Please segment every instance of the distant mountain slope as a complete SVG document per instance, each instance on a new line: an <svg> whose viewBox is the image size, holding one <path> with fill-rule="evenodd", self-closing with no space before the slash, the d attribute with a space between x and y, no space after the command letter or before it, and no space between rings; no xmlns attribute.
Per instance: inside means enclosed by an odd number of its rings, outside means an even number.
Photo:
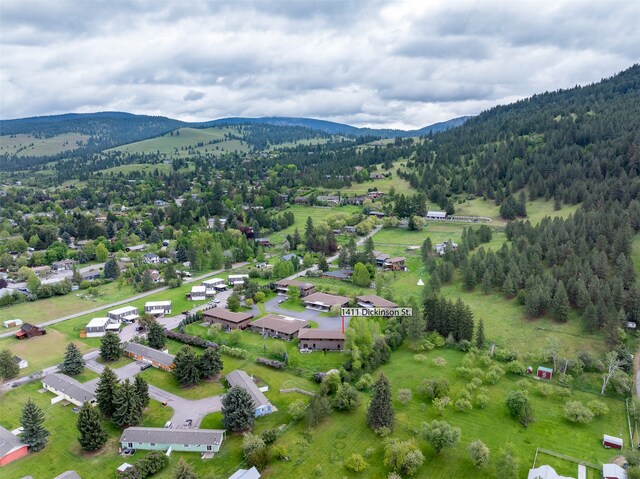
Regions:
<svg viewBox="0 0 640 479"><path fill-rule="evenodd" d="M360 128L345 124L328 121L309 118L285 117L264 117L256 118L234 117L219 119L203 123L202 126L217 126L227 124L265 124L287 126L299 126L321 131L331 134L337 134L357 136L377 136L385 138L418 136L446 130L461 125L471 117L465 116L434 124L417 130L382 129L364 128Z"/></svg>

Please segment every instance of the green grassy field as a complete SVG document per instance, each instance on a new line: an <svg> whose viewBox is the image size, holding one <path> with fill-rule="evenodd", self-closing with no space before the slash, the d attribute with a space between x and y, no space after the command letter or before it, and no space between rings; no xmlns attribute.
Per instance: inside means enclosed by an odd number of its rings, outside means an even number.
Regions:
<svg viewBox="0 0 640 479"><path fill-rule="evenodd" d="M120 288L116 282L112 282L99 287L97 296L86 299L86 292L81 290L64 295L39 300L31 302L27 302L0 308L0 322L9 319L19 318L26 322L37 324L90 309L122 300L135 294L133 288L129 286L124 286ZM18 328L11 328L6 331L16 330Z"/></svg>
<svg viewBox="0 0 640 479"><path fill-rule="evenodd" d="M125 462L125 458L117 455L118 445L121 430L111 423L106 424L109 436L107 445L97 453L83 453L77 441L78 433L76 428L77 414L72 412L73 405L64 406L60 403L52 406L50 402L54 395L48 392L40 393L41 383L35 382L10 391L0 398L2 405L2 413L0 417L0 424L10 430L18 427L21 410L25 401L30 397L42 408L45 414L45 426L51 433L47 447L43 451L29 455L2 468L0 475L4 479L17 479L29 475L36 479L49 479L67 470L75 470L84 478L100 478L113 477L118 466ZM151 402L143 417L142 425L152 427L160 427L172 416L172 409L164 408L156 400ZM145 454L139 451L133 459L140 459Z"/></svg>
<svg viewBox="0 0 640 479"><path fill-rule="evenodd" d="M66 133L48 138L37 138L31 135L26 134L8 135L0 136L0 155L8 154L11 155L16 154L20 157L54 155L66 151L75 150L81 146L77 142L85 143L90 137L79 133Z"/></svg>
<svg viewBox="0 0 640 479"><path fill-rule="evenodd" d="M209 153L214 155L232 151L244 152L248 151L247 145L237 140L224 140L225 134L239 135L235 128L207 128L203 129L189 128L179 128L179 136L175 132L158 137L117 147L107 151L118 151L132 153L153 153L158 152L168 158L177 158L190 156L190 151L201 154ZM214 144L207 143L214 140ZM199 143L204 145L198 147Z"/></svg>
<svg viewBox="0 0 640 479"><path fill-rule="evenodd" d="M340 191L344 193L348 196L367 193L370 189L376 189L379 191L388 193L392 187L396 193L413 194L417 191L411 186L409 182L397 176L397 168L404 169L405 163L399 162L395 162L391 169L386 169L379 168L375 173L391 174L391 177L379 180L373 180L360 183L353 183L350 187L342 188Z"/></svg>
<svg viewBox="0 0 640 479"><path fill-rule="evenodd" d="M293 205L286 209L293 213L295 219L294 224L284 229L269 236L272 243L275 244L282 242L288 234L293 234L296 228L303 237L307 218L311 217L314 223L324 220L327 216L338 213L352 214L361 212L362 208L358 206L348 205L330 208L328 207L315 207L300 205Z"/></svg>
<svg viewBox="0 0 640 479"><path fill-rule="evenodd" d="M213 396L219 395L224 393L224 388L218 380L204 381L193 387L189 388L180 388L175 378L172 373L154 368L150 368L138 374L150 384L182 397L189 399L202 399Z"/></svg>
<svg viewBox="0 0 640 479"><path fill-rule="evenodd" d="M503 225L507 222L499 217L499 206L496 206L494 201L480 198L475 199L455 204L455 215L468 216L480 216L492 218L496 225ZM557 211L554 210L553 201L544 201L542 198L534 201L527 201L526 206L528 217L526 218L534 224L536 224L546 216L553 217L560 217L565 218L576 211L580 205L562 205L561 209Z"/></svg>
<svg viewBox="0 0 640 479"><path fill-rule="evenodd" d="M121 173L126 174L136 171L149 174L154 173L155 170L162 174L169 174L173 172L173 168L171 164L158 163L160 164L142 163L133 163L131 164L119 166L102 170L100 173L104 175L115 174ZM183 168L177 171L184 173L189 170L193 170L193 165L189 163L188 168Z"/></svg>

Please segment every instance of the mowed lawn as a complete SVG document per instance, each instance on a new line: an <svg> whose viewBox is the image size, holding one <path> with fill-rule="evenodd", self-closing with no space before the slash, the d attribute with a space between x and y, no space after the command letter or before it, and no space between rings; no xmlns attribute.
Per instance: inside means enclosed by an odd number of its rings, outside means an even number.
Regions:
<svg viewBox="0 0 640 479"><path fill-rule="evenodd" d="M45 426L51 433L47 447L43 451L31 454L2 468L0 475L3 479L17 479L29 475L36 479L50 479L67 470L74 470L84 478L107 478L114 477L116 468L124 462L125 458L118 455L118 441L122 431L111 423L107 424L109 439L107 445L97 453L83 453L77 441L78 433L76 425L78 415L72 412L73 405L64 406L60 403L52 406L50 400L56 396L48 392L40 393L41 383L35 382L11 391L0 397L0 425L10 430L18 427L22 407L29 396L45 413ZM152 427L160 427L172 416L172 410L161 406L158 402L152 400L142 419L142 425ZM146 453L139 451L132 459L140 459Z"/></svg>
<svg viewBox="0 0 640 479"><path fill-rule="evenodd" d="M131 286L120 286L115 282L99 286L97 296L93 297L87 295L86 291L82 290L75 291L63 296L59 296L22 303L0 308L0 321L17 318L33 324L39 324L51 320L122 300L136 294Z"/></svg>
<svg viewBox="0 0 640 479"><path fill-rule="evenodd" d="M349 215L362 212L362 208L354 205L348 205L336 207L316 207L301 205L292 205L283 211L291 211L294 215L295 220L294 224L280 231L274 233L269 236L272 243L276 244L285 240L287 235L293 235L296 228L304 239L305 227L308 217L311 217L314 224L325 219L327 216L338 213L344 213Z"/></svg>

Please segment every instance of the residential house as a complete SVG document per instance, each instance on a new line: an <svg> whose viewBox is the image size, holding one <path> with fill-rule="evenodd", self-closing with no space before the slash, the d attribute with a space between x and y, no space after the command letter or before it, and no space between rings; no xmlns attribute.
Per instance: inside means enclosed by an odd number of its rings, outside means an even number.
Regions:
<svg viewBox="0 0 640 479"><path fill-rule="evenodd" d="M350 298L341 296L318 292L309 295L302 299L303 303L307 309L311 309L323 311L328 311L333 307L346 307L350 301Z"/></svg>
<svg viewBox="0 0 640 479"><path fill-rule="evenodd" d="M299 264L302 263L302 258L299 256L295 254L291 253L283 255L280 259L283 261L295 261Z"/></svg>
<svg viewBox="0 0 640 479"><path fill-rule="evenodd" d="M72 470L67 470L52 479L81 479L81 477L76 471Z"/></svg>
<svg viewBox="0 0 640 479"><path fill-rule="evenodd" d="M208 226L211 230L212 229L216 227L216 223L222 227L223 229L226 224L227 220L226 218L208 218L207 223L208 221Z"/></svg>
<svg viewBox="0 0 640 479"><path fill-rule="evenodd" d="M201 285L205 286L205 290L206 296L213 296L218 291L223 291L227 289L227 286L223 278L213 278L202 281Z"/></svg>
<svg viewBox="0 0 640 479"><path fill-rule="evenodd" d="M163 207L167 205L167 202L163 200L154 200L154 206L161 207Z"/></svg>
<svg viewBox="0 0 640 479"><path fill-rule="evenodd" d="M143 255L143 259L144 263L149 264L159 264L160 262L160 258L157 254L153 253L147 253Z"/></svg>
<svg viewBox="0 0 640 479"><path fill-rule="evenodd" d="M101 278L101 274L100 270L92 270L90 271L85 271L80 273L82 280L91 281L96 280Z"/></svg>
<svg viewBox="0 0 640 479"><path fill-rule="evenodd" d="M331 331L306 328L299 331L298 336L300 349L313 350L334 351L332 350L340 351L344 349L345 334L340 331Z"/></svg>
<svg viewBox="0 0 640 479"><path fill-rule="evenodd" d="M10 431L1 426L0 427L0 467L8 464L18 459L27 455L29 450L29 446L21 442L20 438L16 436Z"/></svg>
<svg viewBox="0 0 640 479"><path fill-rule="evenodd" d="M165 352L157 350L139 343L127 342L124 346L123 350L126 355L138 361L151 364L152 366L166 371L170 371L175 367L174 362L175 356Z"/></svg>
<svg viewBox="0 0 640 479"><path fill-rule="evenodd" d="M356 299L360 307L365 308L396 308L399 306L397 304L379 296L375 295L365 295L361 296L357 296Z"/></svg>
<svg viewBox="0 0 640 479"><path fill-rule="evenodd" d="M257 417L275 412L275 408L271 404L264 394L262 393L253 380L244 370L235 370L225 376L225 378L231 387L240 387L248 392L251 397L252 397L255 409L255 416Z"/></svg>
<svg viewBox="0 0 640 479"><path fill-rule="evenodd" d="M259 471L254 467L250 469L238 469L233 475L228 478L230 479L260 479L261 475Z"/></svg>
<svg viewBox="0 0 640 479"><path fill-rule="evenodd" d="M228 284L232 286L241 285L242 285L247 281L249 280L249 275L247 274L239 274L235 275L228 275Z"/></svg>
<svg viewBox="0 0 640 479"><path fill-rule="evenodd" d="M384 192L376 191L372 191L367 193L367 198L373 200L377 199L381 197L385 196L385 194Z"/></svg>
<svg viewBox="0 0 640 479"><path fill-rule="evenodd" d="M269 238L255 238L255 242L262 246L268 247L272 245L271 244Z"/></svg>
<svg viewBox="0 0 640 479"><path fill-rule="evenodd" d="M370 211L369 214L370 216L374 216L378 218L384 218L386 215L386 213L379 211Z"/></svg>
<svg viewBox="0 0 640 479"><path fill-rule="evenodd" d="M211 323L221 324L226 330L239 329L245 329L253 317L253 314L246 312L236 313L224 308L217 307L203 312L204 320Z"/></svg>
<svg viewBox="0 0 640 479"><path fill-rule="evenodd" d="M131 306L125 306L108 312L109 319L115 322L132 322L139 318L139 312L138 308Z"/></svg>
<svg viewBox="0 0 640 479"><path fill-rule="evenodd" d="M18 340L28 339L46 334L46 329L33 325L29 323L24 323L18 331L16 331L15 336Z"/></svg>
<svg viewBox="0 0 640 479"><path fill-rule="evenodd" d="M14 361L18 364L19 369L23 369L27 368L29 364L27 360L20 357L16 355L17 356L13 356Z"/></svg>
<svg viewBox="0 0 640 479"><path fill-rule="evenodd" d="M160 428L136 427L129 427L124 430L119 440L121 449L131 449L180 452L198 452L203 453L212 452L219 452L220 448L225 436L225 430L203 429L182 429Z"/></svg>
<svg viewBox="0 0 640 479"><path fill-rule="evenodd" d="M53 263L52 262L51 270L54 271L59 271L72 270L75 263L75 261L70 259L64 259L66 260L57 261Z"/></svg>
<svg viewBox="0 0 640 479"><path fill-rule="evenodd" d="M52 404L65 400L70 402L78 406L82 406L86 402L92 405L96 403L95 393L94 389L89 386L83 384L73 378L61 373L53 373L46 376L42 380L43 388L55 394L57 397L51 400Z"/></svg>
<svg viewBox="0 0 640 479"><path fill-rule="evenodd" d="M148 246L145 244L140 244L142 245L137 245L126 247L125 250L127 252L132 252L143 251Z"/></svg>
<svg viewBox="0 0 640 479"><path fill-rule="evenodd" d="M300 297L304 297L314 292L315 288L315 285L311 283L307 283L293 280L282 279L273 283L276 293L287 295L289 287L293 286L298 288L300 292Z"/></svg>
<svg viewBox="0 0 640 479"><path fill-rule="evenodd" d="M381 252L375 251L373 251L374 256L376 261L376 267L378 267L383 268L386 261L388 259L392 256L389 255Z"/></svg>
<svg viewBox="0 0 640 479"><path fill-rule="evenodd" d="M551 466L547 465L543 465L534 469L530 469L528 474L527 479L574 479L563 476L560 476Z"/></svg>
<svg viewBox="0 0 640 479"><path fill-rule="evenodd" d="M304 196L299 196L294 198L296 199L294 200L295 204L301 205L305 205L309 203L309 198Z"/></svg>
<svg viewBox="0 0 640 479"><path fill-rule="evenodd" d="M300 330L309 326L310 322L302 319L274 314L270 314L250 323L250 327L252 331L260 333L264 336L269 336L281 339L291 340L297 337Z"/></svg>
<svg viewBox="0 0 640 479"><path fill-rule="evenodd" d="M190 300L194 301L198 301L205 300L206 298L206 287L201 285L196 285L198 286L193 286L189 295Z"/></svg>
<svg viewBox="0 0 640 479"><path fill-rule="evenodd" d="M458 244L450 240L448 241L444 241L443 243L439 243L434 246L435 251L441 256L445 254L447 249L451 249L453 251L457 250L458 246Z"/></svg>
<svg viewBox="0 0 640 479"><path fill-rule="evenodd" d="M322 277L324 278L342 280L348 280L353 274L353 269L340 269L336 270L326 271L322 273Z"/></svg>
<svg viewBox="0 0 640 479"><path fill-rule="evenodd" d="M442 220L446 219L447 215L447 213L443 211L428 211L425 217L428 219L437 220Z"/></svg>
<svg viewBox="0 0 640 479"><path fill-rule="evenodd" d="M627 473L625 469L616 464L603 464L602 475L603 479L627 479Z"/></svg>
<svg viewBox="0 0 640 479"><path fill-rule="evenodd" d="M145 314L158 315L170 314L172 310L172 301L167 300L165 301L154 301L146 302L144 308Z"/></svg>
<svg viewBox="0 0 640 479"><path fill-rule="evenodd" d="M336 206L340 204L340 196L330 195L320 195L316 197L318 202L326 204L330 206Z"/></svg>
<svg viewBox="0 0 640 479"><path fill-rule="evenodd" d="M350 197L346 199L346 203L350 205L362 205L364 202L366 198L365 196L353 196L355 197Z"/></svg>
<svg viewBox="0 0 640 479"><path fill-rule="evenodd" d="M406 268L406 257L393 257L389 258L385 261L383 269L387 271L404 271Z"/></svg>
<svg viewBox="0 0 640 479"><path fill-rule="evenodd" d="M343 228L344 233L349 234L356 234L357 232L356 226L345 225Z"/></svg>
<svg viewBox="0 0 640 479"><path fill-rule="evenodd" d="M162 281L161 274L158 270L153 269L149 269L146 271L149 271L149 276L152 282L156 284L161 282ZM161 258L161 260L166 258L164 258Z"/></svg>
<svg viewBox="0 0 640 479"><path fill-rule="evenodd" d="M105 335L108 330L109 332L108 325L116 326L110 330L116 329L119 330L119 322L111 323L111 320L107 317L98 317L90 320L90 321L85 328L86 337L101 337Z"/></svg>

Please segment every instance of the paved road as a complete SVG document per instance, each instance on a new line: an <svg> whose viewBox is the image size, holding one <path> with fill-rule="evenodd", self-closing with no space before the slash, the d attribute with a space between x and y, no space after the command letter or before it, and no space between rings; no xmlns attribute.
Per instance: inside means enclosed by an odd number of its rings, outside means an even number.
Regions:
<svg viewBox="0 0 640 479"><path fill-rule="evenodd" d="M198 427L205 416L212 413L221 411L222 406L221 402L222 396L214 396L198 400L189 400L176 395L152 385L149 385L149 396L153 399L162 403L173 409L174 413L171 419L173 428L185 427L185 421L190 418L193 422L192 427ZM123 380L127 378L134 380L136 375L140 372L142 363L138 362L134 362L114 370L119 379ZM103 371L105 366L94 360L87 361L86 367L99 374ZM99 378L97 378L85 383L95 391ZM165 374L172 374L168 372Z"/></svg>
<svg viewBox="0 0 640 479"><path fill-rule="evenodd" d="M277 296L265 302L266 311L286 316L288 316L303 319L310 321L315 321L318 325L318 329L323 330L340 330L342 318L340 316L334 317L323 317L319 311L305 309L304 311L291 311L280 307L279 301L286 297L283 296ZM348 327L349 318L345 316L345 329Z"/></svg>
<svg viewBox="0 0 640 479"><path fill-rule="evenodd" d="M168 285L160 288L138 294L123 300L93 308L69 315L38 324L38 326L50 326L67 320L94 313L99 312L105 309L109 309L158 293L168 290ZM220 274L225 272L225 269L221 269L192 278L185 279L184 283L198 282L206 278ZM13 336L15 334L15 330L11 332L0 334L0 338ZM236 268L244 266L248 264L247 262L241 262L233 264L233 268Z"/></svg>

